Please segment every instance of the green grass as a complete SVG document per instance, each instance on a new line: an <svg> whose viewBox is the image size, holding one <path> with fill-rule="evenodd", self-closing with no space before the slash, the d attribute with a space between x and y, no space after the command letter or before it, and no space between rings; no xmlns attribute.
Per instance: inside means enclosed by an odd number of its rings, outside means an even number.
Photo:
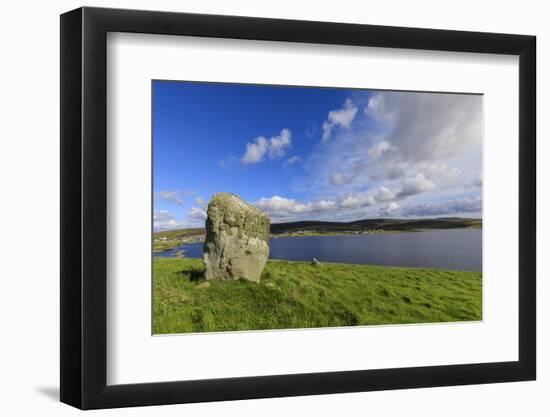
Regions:
<svg viewBox="0 0 550 417"><path fill-rule="evenodd" d="M166 251L174 248L182 244L183 243L179 240L175 240L161 241L154 240L156 241L153 241L153 252L156 253Z"/></svg>
<svg viewBox="0 0 550 417"><path fill-rule="evenodd" d="M204 281L202 259L154 258L154 276L153 329L155 334L220 331L303 328L366 325L464 321L482 320L482 273L470 272L325 263L321 267L304 262L268 261L259 284L242 280L234 281Z"/></svg>

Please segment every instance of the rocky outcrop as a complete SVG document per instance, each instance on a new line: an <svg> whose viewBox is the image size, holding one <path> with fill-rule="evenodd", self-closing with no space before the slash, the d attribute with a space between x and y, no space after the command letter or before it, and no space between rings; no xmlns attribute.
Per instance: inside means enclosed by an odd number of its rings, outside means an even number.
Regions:
<svg viewBox="0 0 550 417"><path fill-rule="evenodd" d="M235 194L225 193L219 193L214 195L208 205L206 225L206 235L203 258L205 267L205 275L207 280L234 280L242 278L251 281L259 282L263 270L269 255L269 232L270 222L268 216L257 208L247 203Z"/></svg>

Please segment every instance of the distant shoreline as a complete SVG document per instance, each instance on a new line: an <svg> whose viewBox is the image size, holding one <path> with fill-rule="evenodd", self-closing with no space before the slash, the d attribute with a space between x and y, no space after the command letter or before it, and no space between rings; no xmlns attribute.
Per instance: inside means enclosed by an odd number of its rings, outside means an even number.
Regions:
<svg viewBox="0 0 550 417"><path fill-rule="evenodd" d="M334 236L357 235L389 234L422 232L440 230L451 230L474 229L480 230L483 227L467 226L469 227L445 228L435 228L419 229L397 230L389 230L367 231L362 232L352 231L324 232L289 233L284 233L270 234L270 238L293 237L323 236Z"/></svg>
<svg viewBox="0 0 550 417"><path fill-rule="evenodd" d="M367 219L350 222L338 222L306 221L286 223L275 223L271 225L270 238L291 237L322 236L357 235L384 234L410 232L420 232L432 230L469 229L482 229L482 219L462 218L435 218L433 219ZM153 233L153 252L158 253L170 250L183 244L198 243L205 242L205 228L192 228L163 231Z"/></svg>

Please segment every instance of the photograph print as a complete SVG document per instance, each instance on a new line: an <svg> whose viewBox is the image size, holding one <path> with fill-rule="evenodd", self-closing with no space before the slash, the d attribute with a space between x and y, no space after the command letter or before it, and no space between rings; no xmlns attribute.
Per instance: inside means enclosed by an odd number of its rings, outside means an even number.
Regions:
<svg viewBox="0 0 550 417"><path fill-rule="evenodd" d="M153 291L153 335L168 334L463 322L482 321L482 186L483 96L479 94L430 92L152 80L153 217L152 221Z"/></svg>

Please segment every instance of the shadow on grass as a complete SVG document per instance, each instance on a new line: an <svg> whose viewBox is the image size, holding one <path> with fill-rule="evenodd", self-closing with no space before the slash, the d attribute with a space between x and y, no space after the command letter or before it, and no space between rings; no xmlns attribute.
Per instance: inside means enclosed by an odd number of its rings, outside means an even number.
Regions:
<svg viewBox="0 0 550 417"><path fill-rule="evenodd" d="M205 280L204 271L203 269L191 268L187 269L185 269L178 272L178 274L182 275L186 278L191 282L198 283Z"/></svg>

